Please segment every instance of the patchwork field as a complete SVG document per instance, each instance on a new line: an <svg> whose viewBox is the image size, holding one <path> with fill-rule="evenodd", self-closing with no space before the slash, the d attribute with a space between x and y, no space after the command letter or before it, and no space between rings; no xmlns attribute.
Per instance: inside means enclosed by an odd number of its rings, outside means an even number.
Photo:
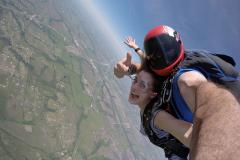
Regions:
<svg viewBox="0 0 240 160"><path fill-rule="evenodd" d="M138 113L127 104L126 93L127 89L122 82L115 79L112 73L113 64L116 60L116 49L108 46L108 35L102 36L104 32L101 28L97 28L97 25L79 1L75 0L68 1L60 0L0 0L0 7L0 160L84 160L151 159L157 159L161 151L152 149L138 132Z"/></svg>

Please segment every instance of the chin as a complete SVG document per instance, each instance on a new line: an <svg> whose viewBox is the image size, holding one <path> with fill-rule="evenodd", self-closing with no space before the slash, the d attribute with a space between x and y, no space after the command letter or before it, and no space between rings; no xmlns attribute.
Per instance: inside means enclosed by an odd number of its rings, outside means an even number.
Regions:
<svg viewBox="0 0 240 160"><path fill-rule="evenodd" d="M133 99L129 98L128 101L129 103L134 105L138 105Z"/></svg>
<svg viewBox="0 0 240 160"><path fill-rule="evenodd" d="M128 101L130 104L134 104L134 102L130 99L128 99Z"/></svg>

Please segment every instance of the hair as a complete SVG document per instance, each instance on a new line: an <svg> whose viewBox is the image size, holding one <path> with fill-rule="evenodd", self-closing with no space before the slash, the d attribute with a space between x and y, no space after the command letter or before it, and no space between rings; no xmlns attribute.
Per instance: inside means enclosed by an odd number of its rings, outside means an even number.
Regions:
<svg viewBox="0 0 240 160"><path fill-rule="evenodd" d="M146 64L146 61L142 63L142 67L140 71L144 71L148 73L152 76L153 80L153 91L159 94L160 94L163 82L164 82L167 77L160 76L158 75L153 71L152 70L149 66L149 65Z"/></svg>
<svg viewBox="0 0 240 160"><path fill-rule="evenodd" d="M141 71L144 71L148 73L152 76L153 80L153 92L155 92L159 95L157 95L152 99L150 101L146 106L146 108L151 107L153 107L155 104L159 99L160 94L161 94L163 83L166 79L167 77L160 76L155 73L155 72L150 69L148 65L145 64L147 63L142 63L142 66ZM164 108L162 109L164 109L168 106L160 106Z"/></svg>

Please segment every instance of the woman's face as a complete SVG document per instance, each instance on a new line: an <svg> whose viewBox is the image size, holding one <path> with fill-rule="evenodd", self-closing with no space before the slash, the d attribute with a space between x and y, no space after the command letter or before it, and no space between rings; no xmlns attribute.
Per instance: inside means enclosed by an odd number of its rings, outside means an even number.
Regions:
<svg viewBox="0 0 240 160"><path fill-rule="evenodd" d="M144 107L149 103L151 99L155 97L156 93L153 92L153 84L154 80L151 75L151 74L145 71L140 71L133 80L132 83L130 90L129 97L128 101L132 104L138 105L141 107L139 108Z"/></svg>

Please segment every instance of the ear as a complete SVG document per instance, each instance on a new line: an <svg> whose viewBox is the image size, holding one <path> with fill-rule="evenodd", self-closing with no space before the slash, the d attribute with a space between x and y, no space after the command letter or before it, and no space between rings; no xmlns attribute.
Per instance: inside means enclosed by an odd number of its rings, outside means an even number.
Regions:
<svg viewBox="0 0 240 160"><path fill-rule="evenodd" d="M150 95L151 98L155 98L158 94L157 92L151 92Z"/></svg>

